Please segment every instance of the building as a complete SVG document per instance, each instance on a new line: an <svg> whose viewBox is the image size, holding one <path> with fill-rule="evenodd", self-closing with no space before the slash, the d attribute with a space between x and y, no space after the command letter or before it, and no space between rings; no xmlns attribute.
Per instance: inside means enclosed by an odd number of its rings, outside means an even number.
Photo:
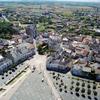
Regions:
<svg viewBox="0 0 100 100"><path fill-rule="evenodd" d="M15 65L19 64L26 60L30 57L34 55L35 54L34 49L35 48L30 48L30 44L28 43L23 43L18 45L14 48L11 48L8 53L7 56L8 58L12 60Z"/></svg>
<svg viewBox="0 0 100 100"><path fill-rule="evenodd" d="M26 68L28 67L27 64L23 65L22 62L23 64L25 60L27 60L35 54L34 48L32 44L27 43L23 43L18 45L17 46L7 50L5 56L6 57L2 57L0 54L0 86L1 86L8 83L10 81L15 77Z"/></svg>
<svg viewBox="0 0 100 100"><path fill-rule="evenodd" d="M12 61L10 59L4 58L1 56L0 57L0 75L3 75L6 71L7 73L7 70L11 68L12 64Z"/></svg>
<svg viewBox="0 0 100 100"><path fill-rule="evenodd" d="M4 57L0 56L0 74L2 74L7 71L13 67L15 67L12 65L17 65L28 59L28 58L33 56L35 54L34 49L35 48L31 48L29 43L23 43L18 45L17 46L17 47L9 49L9 50L6 55L6 58L2 58Z"/></svg>
<svg viewBox="0 0 100 100"><path fill-rule="evenodd" d="M4 39L0 39L0 45L3 46L8 46L9 44L9 42L8 41Z"/></svg>
<svg viewBox="0 0 100 100"><path fill-rule="evenodd" d="M50 63L52 64L48 64L46 68L48 69L46 70L54 71L62 73L67 73L68 72L68 68L62 65L56 64Z"/></svg>
<svg viewBox="0 0 100 100"><path fill-rule="evenodd" d="M60 57L55 56L58 58L52 57L48 58L46 65L46 69L50 71L54 71L62 73L67 73L70 69L67 65L67 61L66 63L65 59L63 59L59 56Z"/></svg>
<svg viewBox="0 0 100 100"><path fill-rule="evenodd" d="M31 24L30 25L26 27L26 34L30 36L31 38L32 36L32 40L34 37L34 39L38 36L36 26L37 25Z"/></svg>
<svg viewBox="0 0 100 100"><path fill-rule="evenodd" d="M100 68L99 66L98 68L99 65L100 66L100 64L97 66L97 64L93 64L92 67L89 63L89 65L83 64L77 64L73 65L73 66L71 70L72 75L77 76L83 78L94 80L98 81L99 83L100 81L100 72L99 74L100 70L99 68Z"/></svg>

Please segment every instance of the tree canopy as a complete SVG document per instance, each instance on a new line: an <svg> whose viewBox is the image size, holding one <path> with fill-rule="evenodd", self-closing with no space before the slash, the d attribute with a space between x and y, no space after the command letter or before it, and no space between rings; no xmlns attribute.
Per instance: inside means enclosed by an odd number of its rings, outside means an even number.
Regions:
<svg viewBox="0 0 100 100"><path fill-rule="evenodd" d="M0 22L0 38L7 39L11 39L13 34L16 33L16 30L14 29L12 24L8 22L2 21L4 22Z"/></svg>

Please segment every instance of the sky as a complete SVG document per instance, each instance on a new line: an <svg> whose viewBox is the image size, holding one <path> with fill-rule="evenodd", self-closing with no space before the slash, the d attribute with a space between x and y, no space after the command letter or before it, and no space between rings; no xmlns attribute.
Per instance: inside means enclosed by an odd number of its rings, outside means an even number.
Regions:
<svg viewBox="0 0 100 100"><path fill-rule="evenodd" d="M0 0L1 1L73 1L86 2L100 2L100 0Z"/></svg>

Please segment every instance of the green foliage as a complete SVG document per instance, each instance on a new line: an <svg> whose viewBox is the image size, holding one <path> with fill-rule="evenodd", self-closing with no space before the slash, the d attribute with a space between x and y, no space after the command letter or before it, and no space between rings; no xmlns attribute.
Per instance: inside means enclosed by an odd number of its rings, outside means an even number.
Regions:
<svg viewBox="0 0 100 100"><path fill-rule="evenodd" d="M88 30L87 28L83 28L80 30L80 34L89 35L95 36L95 32L91 30Z"/></svg>
<svg viewBox="0 0 100 100"><path fill-rule="evenodd" d="M41 16L39 19L40 24L41 23L45 23L49 21L47 20L50 19L44 16Z"/></svg>
<svg viewBox="0 0 100 100"><path fill-rule="evenodd" d="M48 47L48 45L46 44L41 44L43 45L38 45L38 50L39 54L43 54L42 55L47 51Z"/></svg>
<svg viewBox="0 0 100 100"><path fill-rule="evenodd" d="M0 49L0 55L1 53L4 58L6 54L5 50L8 48L6 47L2 47L4 48Z"/></svg>
<svg viewBox="0 0 100 100"><path fill-rule="evenodd" d="M3 21L5 22L0 22L0 38L7 39L11 39L12 37L12 33L13 35L16 31L12 28L12 24L8 22Z"/></svg>
<svg viewBox="0 0 100 100"><path fill-rule="evenodd" d="M70 12L63 12L62 16L65 18L71 18L72 16L72 12L68 11Z"/></svg>
<svg viewBox="0 0 100 100"><path fill-rule="evenodd" d="M49 45L45 43L41 44L43 45L40 44L37 46L39 54L43 55L43 54L47 53L48 54L52 52L55 52L47 46Z"/></svg>
<svg viewBox="0 0 100 100"><path fill-rule="evenodd" d="M49 17L48 22L49 26L50 25L54 23L52 21Z"/></svg>
<svg viewBox="0 0 100 100"><path fill-rule="evenodd" d="M37 28L38 32L44 32L45 30L45 26L40 26Z"/></svg>

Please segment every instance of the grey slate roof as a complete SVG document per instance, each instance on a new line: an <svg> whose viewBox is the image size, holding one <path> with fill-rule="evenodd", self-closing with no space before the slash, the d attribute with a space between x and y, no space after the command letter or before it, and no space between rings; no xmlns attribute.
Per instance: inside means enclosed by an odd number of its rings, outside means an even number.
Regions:
<svg viewBox="0 0 100 100"><path fill-rule="evenodd" d="M35 51L32 51L32 50L28 48L29 44L30 43L23 43L19 45L15 48L10 50L10 53L8 55L9 59L12 59L14 63L16 63L20 60L24 59L29 55L33 53Z"/></svg>

